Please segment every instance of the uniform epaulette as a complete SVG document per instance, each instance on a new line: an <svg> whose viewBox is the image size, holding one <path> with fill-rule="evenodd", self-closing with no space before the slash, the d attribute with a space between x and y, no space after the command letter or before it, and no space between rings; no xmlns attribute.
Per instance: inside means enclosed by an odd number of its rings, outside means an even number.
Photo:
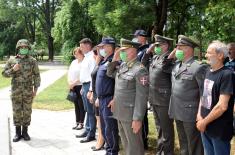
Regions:
<svg viewBox="0 0 235 155"><path fill-rule="evenodd" d="M195 61L199 63L198 64L202 65L203 64L207 64L206 61L207 60L203 60L201 61L197 60Z"/></svg>

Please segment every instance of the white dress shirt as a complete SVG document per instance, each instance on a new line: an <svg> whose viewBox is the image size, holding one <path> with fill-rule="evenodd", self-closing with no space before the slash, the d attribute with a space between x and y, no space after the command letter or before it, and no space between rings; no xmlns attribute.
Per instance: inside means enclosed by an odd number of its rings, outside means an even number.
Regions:
<svg viewBox="0 0 235 155"><path fill-rule="evenodd" d="M91 73L93 70L96 64L95 60L93 56L93 53L94 52L90 51L87 53L83 55L85 56L81 64L80 77L80 82L82 83L91 82Z"/></svg>
<svg viewBox="0 0 235 155"><path fill-rule="evenodd" d="M68 74L68 82L69 84L73 84L73 83L77 82L77 85L81 85L80 80L80 74L81 66L81 62L77 62L79 61L76 59L74 60L73 60L69 67Z"/></svg>

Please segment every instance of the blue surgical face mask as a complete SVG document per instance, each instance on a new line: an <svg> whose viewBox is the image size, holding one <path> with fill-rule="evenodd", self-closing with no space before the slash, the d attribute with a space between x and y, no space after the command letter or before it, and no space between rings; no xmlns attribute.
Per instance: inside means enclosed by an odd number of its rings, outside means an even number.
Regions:
<svg viewBox="0 0 235 155"><path fill-rule="evenodd" d="M99 52L102 57L106 57L107 55L106 51L104 50L106 49L100 49Z"/></svg>

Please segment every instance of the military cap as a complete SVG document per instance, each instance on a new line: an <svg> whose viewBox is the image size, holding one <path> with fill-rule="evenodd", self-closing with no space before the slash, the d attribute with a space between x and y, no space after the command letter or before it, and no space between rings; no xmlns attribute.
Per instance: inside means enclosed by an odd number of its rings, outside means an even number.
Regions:
<svg viewBox="0 0 235 155"><path fill-rule="evenodd" d="M192 47L192 48L199 47L199 44L195 42L195 41L190 38L183 35L179 35L178 38L178 43L175 45L184 45Z"/></svg>
<svg viewBox="0 0 235 155"><path fill-rule="evenodd" d="M167 43L169 44L174 41L173 40L172 38L165 37L157 34L154 36L155 40L155 44Z"/></svg>
<svg viewBox="0 0 235 155"><path fill-rule="evenodd" d="M20 47L25 46L29 48L30 50L31 48L31 46L28 40L26 39L21 39L17 42L16 47L17 51Z"/></svg>
<svg viewBox="0 0 235 155"><path fill-rule="evenodd" d="M106 44L108 44L115 45L115 41L114 38L110 37L106 37L102 38L102 39L101 43L96 46L102 46Z"/></svg>
<svg viewBox="0 0 235 155"><path fill-rule="evenodd" d="M124 50L130 48L134 48L138 49L139 48L141 44L136 42L135 42L125 39L122 38L120 41L120 46L121 46L120 50Z"/></svg>
<svg viewBox="0 0 235 155"><path fill-rule="evenodd" d="M140 36L147 37L147 35L146 31L142 30L136 30L134 34L134 36Z"/></svg>

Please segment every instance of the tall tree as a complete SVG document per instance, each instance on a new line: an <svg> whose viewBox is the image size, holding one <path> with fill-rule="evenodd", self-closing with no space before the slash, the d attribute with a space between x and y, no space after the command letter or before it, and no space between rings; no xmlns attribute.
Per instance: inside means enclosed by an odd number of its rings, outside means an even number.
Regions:
<svg viewBox="0 0 235 155"><path fill-rule="evenodd" d="M155 9L155 14L156 18L154 24L153 31L153 35L156 34L163 35L163 29L165 25L167 20L168 4L168 0L156 0L154 5Z"/></svg>
<svg viewBox="0 0 235 155"><path fill-rule="evenodd" d="M92 22L91 18L88 13L88 10L89 4L86 2L81 3L76 0L72 0L70 1L65 1L62 3L61 10L56 13L55 22L55 26L53 29L53 36L55 40L56 45L61 48L61 53L63 53L64 54L66 59L70 59L71 53L71 51L82 38L87 37L91 38L91 39L94 43L94 44L98 42L100 38Z"/></svg>
<svg viewBox="0 0 235 155"><path fill-rule="evenodd" d="M54 25L54 19L56 11L56 7L60 5L61 1L59 0L41 0L40 2L38 1L35 3L38 14L36 14L36 17L39 21L40 22L44 32L47 39L48 50L49 54L49 60L53 61L54 57L54 46L53 41L54 43L54 39L52 36L52 28Z"/></svg>

